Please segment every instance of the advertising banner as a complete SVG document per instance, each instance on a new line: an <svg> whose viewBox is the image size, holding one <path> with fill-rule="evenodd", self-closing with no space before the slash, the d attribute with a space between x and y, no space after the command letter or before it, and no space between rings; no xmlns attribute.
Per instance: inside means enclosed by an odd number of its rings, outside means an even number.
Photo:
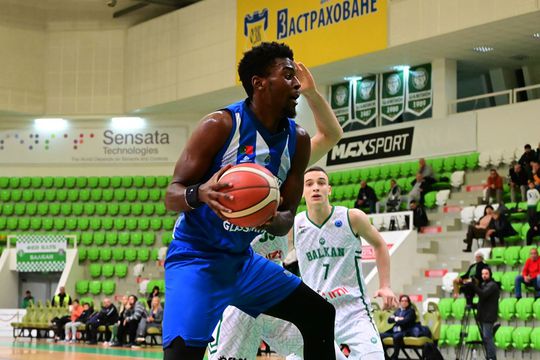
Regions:
<svg viewBox="0 0 540 360"><path fill-rule="evenodd" d="M415 115L418 116L422 115L432 107L432 96L431 73L431 64L425 64L412 67L409 70L408 85L406 99L406 111Z"/></svg>
<svg viewBox="0 0 540 360"><path fill-rule="evenodd" d="M344 83L336 84L331 86L330 93L330 104L338 120L342 127L346 126L350 122L351 116L350 106L351 92L350 85L349 81Z"/></svg>
<svg viewBox="0 0 540 360"><path fill-rule="evenodd" d="M65 236L59 235L55 236L51 235L18 235L16 246L16 269L20 272L60 272L64 269L66 261L67 240Z"/></svg>
<svg viewBox="0 0 540 360"><path fill-rule="evenodd" d="M404 109L405 90L404 81L404 71L395 71L382 74L381 95L381 110L380 108L381 117L386 120L392 122L396 120L403 113Z"/></svg>
<svg viewBox="0 0 540 360"><path fill-rule="evenodd" d="M373 75L371 76L365 77L356 81L354 96L354 121L357 123L354 129L349 130L349 131L362 129L376 126L376 118L378 114L378 88L377 75Z"/></svg>

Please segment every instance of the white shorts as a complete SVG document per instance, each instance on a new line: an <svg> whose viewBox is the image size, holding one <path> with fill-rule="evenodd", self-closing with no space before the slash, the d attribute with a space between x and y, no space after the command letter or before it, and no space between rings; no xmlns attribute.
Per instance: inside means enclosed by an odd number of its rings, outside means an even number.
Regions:
<svg viewBox="0 0 540 360"><path fill-rule="evenodd" d="M215 340L209 344L209 360L214 360L234 358L241 360L251 360L255 358L262 339L271 347L269 348L282 356L287 356L287 360L301 360L303 352L303 340L300 332L292 323L262 314L256 319L229 305L225 311L213 334ZM339 349L338 344L346 344L350 350L349 360L367 359L372 360L384 359L384 354L380 337L373 322L365 315L337 314L342 320L336 324L336 359L346 359Z"/></svg>

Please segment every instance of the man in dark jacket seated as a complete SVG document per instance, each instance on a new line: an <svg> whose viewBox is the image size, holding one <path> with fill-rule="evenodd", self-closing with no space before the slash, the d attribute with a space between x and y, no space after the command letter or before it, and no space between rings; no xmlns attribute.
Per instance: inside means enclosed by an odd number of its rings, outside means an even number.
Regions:
<svg viewBox="0 0 540 360"><path fill-rule="evenodd" d="M511 225L509 221L508 221L504 212L498 210L493 212L492 218L490 222L486 236L490 238L491 246L496 247L495 238L498 238L501 246L505 246L504 238L506 237L515 235L516 233L515 229Z"/></svg>
<svg viewBox="0 0 540 360"><path fill-rule="evenodd" d="M475 263L471 264L467 270L463 275L457 277L454 281L454 285L453 294L454 298L458 297L460 292L464 293L468 305L472 305L472 300L474 296L474 291L469 287L462 287L463 284L476 280L478 282L480 282L482 278L482 269L489 267L484 261L484 257L483 253L479 250L477 250L474 255L475 255Z"/></svg>
<svg viewBox="0 0 540 360"><path fill-rule="evenodd" d="M89 344L97 344L97 334L99 326L106 326L106 339L110 338L110 332L108 328L109 325L112 325L118 321L118 312L115 306L109 298L105 298L102 303L102 307L100 311L97 316L92 318L87 324L87 333Z"/></svg>
<svg viewBox="0 0 540 360"><path fill-rule="evenodd" d="M403 338L407 336L415 336L414 329L416 328L417 324L416 314L408 295L400 295L399 308L395 311L393 315L388 318L388 322L394 324L391 330L388 331L381 334L381 338L392 337L393 339L393 343L394 351L391 358L393 360L397 360L399 355L400 350L404 347L404 343Z"/></svg>

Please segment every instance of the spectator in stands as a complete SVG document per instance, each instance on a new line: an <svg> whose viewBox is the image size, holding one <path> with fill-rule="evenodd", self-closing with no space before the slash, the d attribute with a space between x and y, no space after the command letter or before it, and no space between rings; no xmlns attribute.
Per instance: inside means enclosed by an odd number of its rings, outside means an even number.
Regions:
<svg viewBox="0 0 540 360"><path fill-rule="evenodd" d="M65 288L66 287L62 286L59 289L59 293L54 296L51 302L51 304L54 308L54 306L61 307L67 307L67 306L72 304L72 300L70 296L65 292Z"/></svg>
<svg viewBox="0 0 540 360"><path fill-rule="evenodd" d="M484 215L480 218L478 222L473 224L469 225L466 237L463 241L468 246L462 252L472 252L472 243L473 239L478 238L487 239L487 233L489 225L492 219L493 209L492 205L487 205L484 211Z"/></svg>
<svg viewBox="0 0 540 360"><path fill-rule="evenodd" d="M517 189L521 194L521 201L525 201L527 188L528 178L526 171L522 167L520 163L514 163L512 167L510 168L509 173L509 178L510 182L509 182L511 194L511 202L517 202L517 198L516 193Z"/></svg>
<svg viewBox="0 0 540 360"><path fill-rule="evenodd" d="M492 248L496 246L495 239L498 238L501 246L505 246L504 237L515 235L516 233L515 229L511 225L506 216L501 206L497 211L494 211L492 215L492 219L488 227L488 230L486 235L490 240Z"/></svg>
<svg viewBox="0 0 540 360"><path fill-rule="evenodd" d="M478 249L474 254L475 262L470 265L466 272L462 275L457 277L453 282L453 297L458 298L460 292L464 294L466 299L467 299L467 303L471 304L474 296L473 289L461 286L472 281L480 282L482 278L481 274L483 269L487 268L488 266L484 261L484 257L483 253Z"/></svg>
<svg viewBox="0 0 540 360"><path fill-rule="evenodd" d="M388 318L388 323L394 324L391 330L381 334L381 338L392 337L393 339L393 343L394 351L391 358L393 360L397 360L399 355L400 350L404 347L403 337L413 335L413 331L417 323L416 314L408 295L401 295L399 299L399 308L395 311L393 315Z"/></svg>
<svg viewBox="0 0 540 360"><path fill-rule="evenodd" d="M518 161L521 165L524 170L530 175L531 173L531 161L534 161L536 157L536 154L532 149L530 144L526 144L524 147L524 152Z"/></svg>
<svg viewBox="0 0 540 360"><path fill-rule="evenodd" d="M114 345L118 343L117 331L118 332L119 325L123 322L126 309L129 308L128 297L124 295L121 300L120 307L118 311L119 312L119 316L117 321L111 327L111 337L109 342L104 342L104 346L116 346Z"/></svg>
<svg viewBox="0 0 540 360"><path fill-rule="evenodd" d="M152 327L161 329L162 322L163 318L163 309L161 306L160 299L157 295L152 300L150 308L146 313L146 317L142 317L139 323L137 331L137 343L141 343L145 342L146 334L148 329Z"/></svg>
<svg viewBox="0 0 540 360"><path fill-rule="evenodd" d="M522 271L522 274L517 276L515 280L515 295L517 299L520 299L522 295L521 292L521 284L534 287L536 291L535 299L540 298L540 259L538 255L538 251L535 247L530 250L530 256L527 260Z"/></svg>
<svg viewBox="0 0 540 360"><path fill-rule="evenodd" d="M64 339L66 341L70 341L70 340L67 335L68 331L67 324L74 322L80 317L84 309L83 308L79 303L78 299L74 299L72 303L71 310L71 312L67 320L64 324L62 324L65 329L65 330L60 327L58 327L56 332L58 337L61 337L60 333L63 329L65 334ZM76 334L76 330L75 329L74 334L75 335Z"/></svg>
<svg viewBox="0 0 540 360"><path fill-rule="evenodd" d="M147 300L148 307L151 307L152 301L154 297L159 296L160 296L160 289L158 285L154 286L150 294L148 295Z"/></svg>
<svg viewBox="0 0 540 360"><path fill-rule="evenodd" d="M105 326L106 330L105 338L110 338L110 332L108 326L112 325L118 321L118 312L115 305L111 301L109 298L105 298L102 302L102 307L97 317L92 318L92 320L87 323L87 339L89 342L89 344L97 344L97 334L99 326Z"/></svg>
<svg viewBox="0 0 540 360"><path fill-rule="evenodd" d="M502 203L503 187L503 179L498 173L496 169L491 169L489 177L488 177L486 186L485 202L491 204L491 199L496 198L497 203L500 204Z"/></svg>
<svg viewBox="0 0 540 360"><path fill-rule="evenodd" d="M418 172L422 175L422 177L426 182L429 185L435 183L435 177L434 172L431 166L427 164L424 158L420 158L419 161L419 168Z"/></svg>
<svg viewBox="0 0 540 360"><path fill-rule="evenodd" d="M394 179L390 180L391 187L386 197L376 203L376 212L380 214L380 208L383 203L386 211L384 212L392 212L399 211L400 206L401 202L401 189Z"/></svg>
<svg viewBox="0 0 540 360"><path fill-rule="evenodd" d="M412 200L409 205L410 209L413 213L413 224L414 226L417 230L428 225L428 220L427 215L425 209L422 205L417 203L416 200Z"/></svg>
<svg viewBox="0 0 540 360"><path fill-rule="evenodd" d="M126 305L126 309L124 313L124 319L119 325L117 334L118 342L111 345L112 346L122 346L122 345L130 347L136 345L135 342L138 325L142 317L146 316L146 311L145 307L143 303L136 301L139 299L134 295L130 295L128 299L128 304ZM126 341L126 334L129 338L129 342Z"/></svg>
<svg viewBox="0 0 540 360"><path fill-rule="evenodd" d="M421 173L417 172L415 180L411 181L412 188L408 195L407 200L409 203L413 200L423 205L424 203L424 196L428 191L429 185L424 179Z"/></svg>
<svg viewBox="0 0 540 360"><path fill-rule="evenodd" d="M486 350L486 358L490 360L496 360L496 350L493 338L494 333L493 328L498 316L498 306L500 294L500 289L499 284L492 279L492 270L488 267L483 269L481 274L482 280L479 285L475 282L472 283L472 288L479 298L477 309L477 317L481 327L482 337Z"/></svg>
<svg viewBox="0 0 540 360"><path fill-rule="evenodd" d="M76 339L77 330L78 326L85 324L86 322L94 312L94 309L87 303L83 303L80 307L82 311L77 317L72 311L71 317L71 321L65 324L65 341L75 343Z"/></svg>
<svg viewBox="0 0 540 360"><path fill-rule="evenodd" d="M370 213L375 213L376 204L377 202L377 198L373 188L367 185L367 181L363 180L355 203L355 208L359 209L363 208L368 207Z"/></svg>
<svg viewBox="0 0 540 360"><path fill-rule="evenodd" d="M536 160L536 161L540 163L540 143L539 143L537 148L536 151L536 155L535 153L536 157L535 156Z"/></svg>
<svg viewBox="0 0 540 360"><path fill-rule="evenodd" d="M33 305L34 301L34 298L31 293L30 290L26 290L25 295L25 296L23 299L21 307L24 309L26 309L30 304L31 302Z"/></svg>
<svg viewBox="0 0 540 360"><path fill-rule="evenodd" d="M536 222L537 209L537 205L540 200L540 193L536 187L535 188L535 183L531 180L529 180L528 185L529 189L528 189L526 194L527 198L527 217L528 223L532 226L531 224L535 224Z"/></svg>
<svg viewBox="0 0 540 360"><path fill-rule="evenodd" d="M540 234L540 217L536 215L534 223L530 223L530 227L528 231L527 232L526 239L526 243L527 245L531 245L534 237L539 236Z"/></svg>
<svg viewBox="0 0 540 360"><path fill-rule="evenodd" d="M54 325L54 329L55 335L54 340L57 341L63 338L65 333L64 329L65 325L71 321L75 316L75 318L79 317L83 310L83 308L79 305L79 301L77 299L73 299L71 307L71 315L66 315L59 317L54 317L51 321Z"/></svg>
<svg viewBox="0 0 540 360"><path fill-rule="evenodd" d="M534 183L536 188L540 190L540 163L536 161L532 161L531 164L531 177Z"/></svg>

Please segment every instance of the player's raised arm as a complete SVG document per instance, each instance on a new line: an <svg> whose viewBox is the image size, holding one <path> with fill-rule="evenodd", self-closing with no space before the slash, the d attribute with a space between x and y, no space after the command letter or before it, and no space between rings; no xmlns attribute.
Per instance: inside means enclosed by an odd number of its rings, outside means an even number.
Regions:
<svg viewBox="0 0 540 360"><path fill-rule="evenodd" d="M309 165L313 164L323 157L342 138L343 131L335 115L327 101L319 92L316 87L315 80L307 67L302 63L298 62L296 65L296 75L301 85L300 90L301 94L305 97L314 116L317 131L311 139L311 153Z"/></svg>
<svg viewBox="0 0 540 360"><path fill-rule="evenodd" d="M303 188L304 172L307 166L310 156L310 137L304 129L297 125L297 138L296 149L287 178L280 189L283 200L276 215L269 224L264 225L264 229L271 234L279 236L286 236L293 224L297 208L303 192Z"/></svg>
<svg viewBox="0 0 540 360"><path fill-rule="evenodd" d="M232 120L227 112L219 111L210 114L203 118L189 139L175 166L173 177L165 196L166 209L178 212L190 211L200 203L206 203L221 217L220 211L230 211L217 201L221 197L230 196L217 191L230 185L226 184L219 184L216 179L231 166L225 166L204 184L199 184L204 175L208 172L215 156L226 141L232 128Z"/></svg>
<svg viewBox="0 0 540 360"><path fill-rule="evenodd" d="M360 210L356 209L349 209L349 215L352 227L356 234L360 237L364 238L374 249L379 277L379 288L374 297L383 297L383 308L389 308L397 305L397 299L390 286L390 256L385 242L380 234L370 222L366 214Z"/></svg>

